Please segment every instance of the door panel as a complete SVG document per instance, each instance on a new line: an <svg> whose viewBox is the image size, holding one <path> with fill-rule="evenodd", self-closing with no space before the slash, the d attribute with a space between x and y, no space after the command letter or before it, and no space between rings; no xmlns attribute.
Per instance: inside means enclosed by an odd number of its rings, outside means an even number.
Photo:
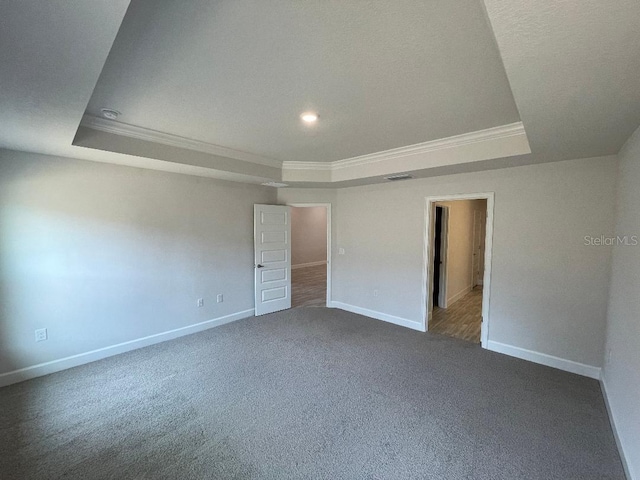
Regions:
<svg viewBox="0 0 640 480"><path fill-rule="evenodd" d="M291 308L291 278L290 207L273 205L254 205L254 250L255 314L260 315L286 309Z"/></svg>

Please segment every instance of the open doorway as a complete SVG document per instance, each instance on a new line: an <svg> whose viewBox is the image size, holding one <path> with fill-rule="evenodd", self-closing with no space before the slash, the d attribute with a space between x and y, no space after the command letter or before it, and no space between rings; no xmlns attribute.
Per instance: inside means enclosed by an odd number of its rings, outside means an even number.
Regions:
<svg viewBox="0 0 640 480"><path fill-rule="evenodd" d="M425 269L426 329L431 332L450 336L474 343L482 343L485 347L488 337L488 308L490 272L490 256L493 214L493 194L479 194L428 198L426 207L427 227L425 249L426 268Z"/></svg>
<svg viewBox="0 0 640 480"><path fill-rule="evenodd" d="M292 308L301 307L324 307L329 303L330 293L330 204L291 204L291 276Z"/></svg>

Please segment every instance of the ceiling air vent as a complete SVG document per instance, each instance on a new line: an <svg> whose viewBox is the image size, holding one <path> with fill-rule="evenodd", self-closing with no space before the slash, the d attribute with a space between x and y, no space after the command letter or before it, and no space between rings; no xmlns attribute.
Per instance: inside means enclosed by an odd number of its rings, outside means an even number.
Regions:
<svg viewBox="0 0 640 480"><path fill-rule="evenodd" d="M289 185L282 183L275 182L271 181L273 182L265 182L260 185L267 186L278 188L286 187Z"/></svg>
<svg viewBox="0 0 640 480"><path fill-rule="evenodd" d="M383 178L386 180L391 181L395 181L406 180L414 178L412 175L408 174L395 174L397 175L393 175L389 176Z"/></svg>

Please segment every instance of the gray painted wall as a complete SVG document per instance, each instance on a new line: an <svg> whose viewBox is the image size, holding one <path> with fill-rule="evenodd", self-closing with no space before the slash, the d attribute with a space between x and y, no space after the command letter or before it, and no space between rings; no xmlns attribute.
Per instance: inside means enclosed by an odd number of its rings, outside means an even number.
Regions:
<svg viewBox="0 0 640 480"><path fill-rule="evenodd" d="M640 479L640 294L640 245L619 245L614 247L611 286L609 301L605 363L603 378L611 410L625 457L631 479ZM618 189L615 236L634 235L640 236L640 142L640 129L638 129L619 154L620 163L618 178Z"/></svg>
<svg viewBox="0 0 640 480"><path fill-rule="evenodd" d="M271 188L126 167L9 151L0 152L0 373L105 347L253 308L253 203L276 203L276 190ZM48 341L35 343L33 330L47 327L49 335ZM223 303L216 304L215 298L221 292L224 296ZM204 307L198 308L195 301L204 297Z"/></svg>
<svg viewBox="0 0 640 480"><path fill-rule="evenodd" d="M327 258L327 211L326 207L292 207L291 212L291 235L292 257L292 266L302 265L310 263L326 262Z"/></svg>
<svg viewBox="0 0 640 480"><path fill-rule="evenodd" d="M604 348L606 307L608 295L611 247L584 246L584 236L612 232L616 173L616 156L559 162L515 168L342 189L337 192L338 211L334 218L337 234L334 252L342 246L346 255L334 255L333 272L333 300L414 321L421 321L421 303L425 196L466 193L495 192L495 211L489 340L558 357L593 366L601 366Z"/></svg>

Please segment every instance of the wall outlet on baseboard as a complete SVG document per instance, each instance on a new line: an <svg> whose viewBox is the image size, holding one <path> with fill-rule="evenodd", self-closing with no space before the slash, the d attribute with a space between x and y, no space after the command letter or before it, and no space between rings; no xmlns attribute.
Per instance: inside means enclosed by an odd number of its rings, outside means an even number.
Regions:
<svg viewBox="0 0 640 480"><path fill-rule="evenodd" d="M48 338L47 329L45 328L41 328L43 329L36 329L35 332L35 341L38 342L46 341Z"/></svg>
<svg viewBox="0 0 640 480"><path fill-rule="evenodd" d="M199 307L203 307L204 305L204 300L203 298L199 298L198 300L197 298L197 306Z"/></svg>
<svg viewBox="0 0 640 480"><path fill-rule="evenodd" d="M217 303L222 303L223 301L223 294L218 294L216 299Z"/></svg>

